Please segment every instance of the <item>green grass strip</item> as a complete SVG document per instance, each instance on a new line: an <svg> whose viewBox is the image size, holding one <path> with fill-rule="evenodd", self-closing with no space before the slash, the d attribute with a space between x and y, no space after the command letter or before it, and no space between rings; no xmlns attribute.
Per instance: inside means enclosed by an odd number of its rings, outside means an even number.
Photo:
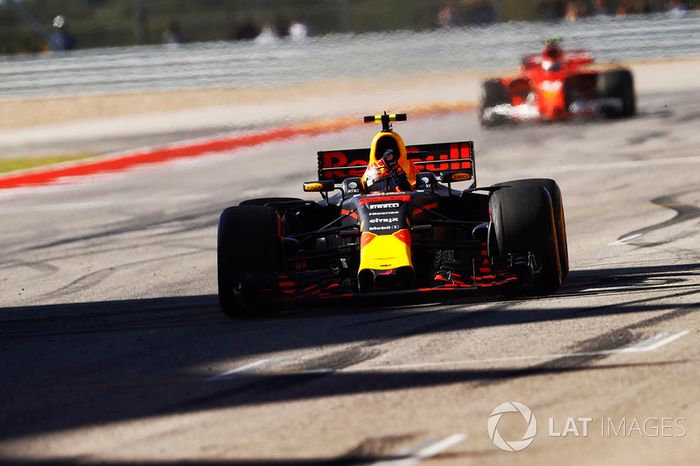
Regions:
<svg viewBox="0 0 700 466"><path fill-rule="evenodd" d="M13 171L33 168L71 161L82 160L93 156L93 154L73 154L69 155L65 155L29 157L0 158L0 173L4 173Z"/></svg>

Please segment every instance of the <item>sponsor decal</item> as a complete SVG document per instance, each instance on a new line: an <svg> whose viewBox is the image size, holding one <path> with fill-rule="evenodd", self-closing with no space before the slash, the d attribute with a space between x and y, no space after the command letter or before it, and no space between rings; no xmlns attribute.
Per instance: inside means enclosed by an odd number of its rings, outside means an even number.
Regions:
<svg viewBox="0 0 700 466"><path fill-rule="evenodd" d="M471 179L471 177L469 173L454 173L451 177L453 181L465 181Z"/></svg>
<svg viewBox="0 0 700 466"><path fill-rule="evenodd" d="M443 262L451 261L455 261L455 250L436 250L434 256L433 265L434 269L439 269Z"/></svg>
<svg viewBox="0 0 700 466"><path fill-rule="evenodd" d="M472 142L457 142L455 143L443 143L407 146L406 150L410 154L414 154L411 159L421 171L439 172L447 170L463 170L471 172L472 168ZM369 161L370 149L360 149L318 152L319 179L341 181L346 178L363 176L365 170Z"/></svg>
<svg viewBox="0 0 700 466"><path fill-rule="evenodd" d="M394 217L386 218L381 217L377 218L371 218L368 222L372 224L379 223L399 223L400 220L399 217Z"/></svg>
<svg viewBox="0 0 700 466"><path fill-rule="evenodd" d="M409 153L416 152L427 152L429 155L422 156L418 159L414 159L414 163L418 166L420 170L435 172L439 172L449 170L472 170L472 164L470 159L471 155L470 143L451 143L449 144L432 144L406 148Z"/></svg>
<svg viewBox="0 0 700 466"><path fill-rule="evenodd" d="M320 191L324 189L324 186L320 183L305 183L304 187L306 191Z"/></svg>
<svg viewBox="0 0 700 466"><path fill-rule="evenodd" d="M395 209L400 207L400 203L378 203L374 204L367 204L368 209L372 210L381 209Z"/></svg>
<svg viewBox="0 0 700 466"><path fill-rule="evenodd" d="M561 81L543 81L540 86L543 91L550 92L555 92L560 90L562 86L563 85Z"/></svg>
<svg viewBox="0 0 700 466"><path fill-rule="evenodd" d="M403 194L391 195L381 194L377 196L368 195L364 196L358 200L360 207L359 215L364 221L361 227L361 231L365 231L364 227L369 231L373 231L379 234L384 234L395 231L405 226L406 220L406 211L410 203L410 195Z"/></svg>
<svg viewBox="0 0 700 466"><path fill-rule="evenodd" d="M380 210L382 211L373 211L368 213L369 216L385 216L394 215L398 215L401 213L398 211L386 211Z"/></svg>
<svg viewBox="0 0 700 466"><path fill-rule="evenodd" d="M369 149L362 149L360 150L336 151L320 152L319 157L320 167L327 168L339 168L332 170L324 171L320 174L323 179L344 179L350 177L361 177L365 170L369 157Z"/></svg>

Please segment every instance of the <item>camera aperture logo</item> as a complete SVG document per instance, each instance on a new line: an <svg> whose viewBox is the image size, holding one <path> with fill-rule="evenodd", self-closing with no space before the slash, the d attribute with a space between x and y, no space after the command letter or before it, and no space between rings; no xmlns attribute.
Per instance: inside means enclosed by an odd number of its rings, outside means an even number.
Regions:
<svg viewBox="0 0 700 466"><path fill-rule="evenodd" d="M687 432L686 417L655 416L642 418L632 417L625 417L617 418L608 416L597 418L590 416L583 417L561 416L559 418L551 417L547 419L548 428L546 433L549 438L585 438L596 434L596 425L601 429L597 434L604 438L685 437ZM490 439L499 449L509 452L519 452L530 446L537 435L537 420L531 409L522 403L514 401L510 401L501 404L494 409L489 417L487 426ZM524 421L525 427L525 432L520 439L505 440L499 431L505 431L502 421L503 415L510 413L518 414L521 416L509 416L508 424L514 421L521 425ZM508 430L513 432L514 425L510 425Z"/></svg>
<svg viewBox="0 0 700 466"><path fill-rule="evenodd" d="M530 408L523 404L515 401L512 401L503 403L495 408L492 412L488 420L488 432L491 439L496 446L504 451L513 452L521 451L528 447L534 440L537 433L537 421L535 416ZM524 420L527 427L524 434L520 440L505 440L499 432L498 426L502 416L507 413L519 413Z"/></svg>

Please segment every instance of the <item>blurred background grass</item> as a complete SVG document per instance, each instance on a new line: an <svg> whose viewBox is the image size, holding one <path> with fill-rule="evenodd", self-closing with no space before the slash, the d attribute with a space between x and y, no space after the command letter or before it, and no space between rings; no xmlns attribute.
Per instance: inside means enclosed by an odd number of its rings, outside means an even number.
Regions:
<svg viewBox="0 0 700 466"><path fill-rule="evenodd" d="M43 156L20 157L0 158L0 173L2 173L39 167L41 166L81 160L94 156L94 154L67 154L65 155Z"/></svg>

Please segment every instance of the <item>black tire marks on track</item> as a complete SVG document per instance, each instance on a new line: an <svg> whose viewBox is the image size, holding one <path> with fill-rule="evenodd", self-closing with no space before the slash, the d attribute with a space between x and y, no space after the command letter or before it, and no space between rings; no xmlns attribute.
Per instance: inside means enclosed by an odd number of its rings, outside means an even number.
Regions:
<svg viewBox="0 0 700 466"><path fill-rule="evenodd" d="M683 196L698 191L696 188L658 197L651 200L652 204L674 211L677 214L671 219L664 221L626 233L617 238L618 241L638 235L645 235L649 233L668 228L681 223L690 221L700 217L700 208L694 205L681 203L678 199ZM654 246L668 243L678 238L676 237L665 241L652 243ZM644 246L643 242L639 245L637 240L631 240L626 243L629 244Z"/></svg>

